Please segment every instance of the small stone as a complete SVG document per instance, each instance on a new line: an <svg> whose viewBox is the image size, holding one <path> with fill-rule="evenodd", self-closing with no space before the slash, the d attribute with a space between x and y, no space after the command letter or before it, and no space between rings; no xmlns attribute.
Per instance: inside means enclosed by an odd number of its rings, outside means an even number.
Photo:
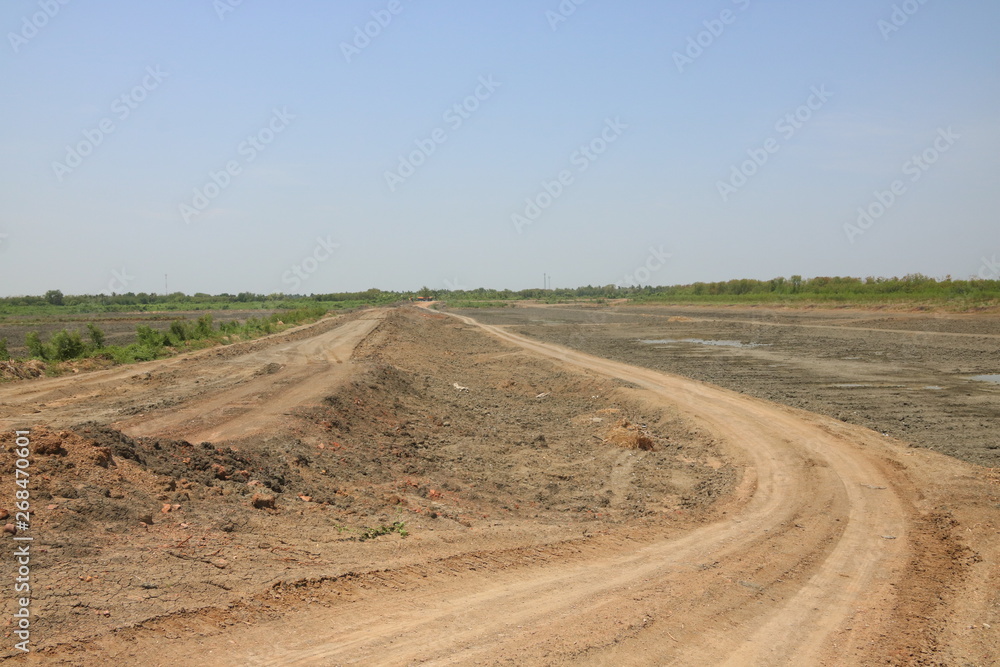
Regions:
<svg viewBox="0 0 1000 667"><path fill-rule="evenodd" d="M271 495L255 493L252 498L251 503L254 508L259 509L275 509L275 497Z"/></svg>
<svg viewBox="0 0 1000 667"><path fill-rule="evenodd" d="M224 569L228 566L228 562L226 560L219 558L221 559L215 559L211 561L214 566L220 569Z"/></svg>

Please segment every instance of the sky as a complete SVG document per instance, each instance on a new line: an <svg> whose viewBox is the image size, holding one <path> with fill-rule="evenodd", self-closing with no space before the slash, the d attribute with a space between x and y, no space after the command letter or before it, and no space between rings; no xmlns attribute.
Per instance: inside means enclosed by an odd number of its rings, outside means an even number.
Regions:
<svg viewBox="0 0 1000 667"><path fill-rule="evenodd" d="M993 0L845 0L823 3L794 1L508 0L502 3L416 0L145 0L7 0L0 10L0 295L149 292L301 294L367 290L510 288L598 285L657 285L794 275L998 277L1000 186L1000 4Z"/></svg>

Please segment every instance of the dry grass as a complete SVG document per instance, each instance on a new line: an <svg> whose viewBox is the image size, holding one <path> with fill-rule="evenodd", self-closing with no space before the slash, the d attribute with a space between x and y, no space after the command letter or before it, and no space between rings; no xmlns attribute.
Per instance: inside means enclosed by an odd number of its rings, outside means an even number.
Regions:
<svg viewBox="0 0 1000 667"><path fill-rule="evenodd" d="M621 419L613 427L605 438L605 442L624 449L651 451L655 451L655 444L652 438L649 437L642 428L630 422L626 419Z"/></svg>

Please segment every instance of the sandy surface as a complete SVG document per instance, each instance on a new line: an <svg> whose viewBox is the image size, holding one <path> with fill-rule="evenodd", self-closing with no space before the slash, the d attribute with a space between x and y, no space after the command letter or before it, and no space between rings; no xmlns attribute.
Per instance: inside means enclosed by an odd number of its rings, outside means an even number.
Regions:
<svg viewBox="0 0 1000 667"><path fill-rule="evenodd" d="M887 383L910 384L909 373L948 374L949 359L916 363L877 359L884 323L771 317L760 325L758 312L711 314L648 312L475 312L479 321L511 324L496 329L416 308L358 312L263 340L149 364L0 386L0 425L33 430L34 537L33 654L5 653L14 664L508 664L662 665L667 664L995 664L1000 654L1000 542L1000 480L993 470L934 453L932 436L917 447L854 423L750 396L768 391L764 377L817 408L834 403L807 388L845 373L836 362L865 362ZM964 338L962 373L987 367L976 346L993 335L981 321L938 332L948 341ZM635 341L689 338L737 339L749 325L761 343L778 334L789 344L742 348ZM786 376L750 354L766 351L805 371ZM744 394L685 377L705 367L719 384L742 381ZM664 373L651 359L659 352L679 374ZM841 359L840 339L862 359ZM0 497L13 498L14 487L5 474Z"/></svg>

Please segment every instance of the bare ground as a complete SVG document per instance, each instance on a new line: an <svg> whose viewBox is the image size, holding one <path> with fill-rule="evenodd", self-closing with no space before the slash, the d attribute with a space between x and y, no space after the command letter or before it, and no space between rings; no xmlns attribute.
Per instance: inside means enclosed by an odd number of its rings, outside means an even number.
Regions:
<svg viewBox="0 0 1000 667"><path fill-rule="evenodd" d="M623 364L416 309L357 313L262 341L129 368L0 387L0 427L33 429L34 448L34 653L11 661L47 664L409 664L994 664L998 658L998 476L989 470L906 445L858 426L648 369ZM0 485L0 497L14 498L8 474Z"/></svg>

